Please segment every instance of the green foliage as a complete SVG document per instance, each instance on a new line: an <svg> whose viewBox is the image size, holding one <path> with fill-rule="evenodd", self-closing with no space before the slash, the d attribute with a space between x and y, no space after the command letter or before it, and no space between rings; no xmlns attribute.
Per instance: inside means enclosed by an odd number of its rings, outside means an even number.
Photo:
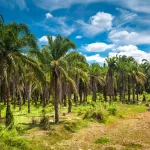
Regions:
<svg viewBox="0 0 150 150"><path fill-rule="evenodd" d="M108 115L108 113L106 109L104 109L103 105L96 103L94 104L92 101L91 106L91 107L85 111L84 116L83 114L83 119L92 119L96 120L100 122L105 122L106 119Z"/></svg>
<svg viewBox="0 0 150 150"><path fill-rule="evenodd" d="M17 125L15 128L19 135L23 135L26 131L26 128L20 125Z"/></svg>
<svg viewBox="0 0 150 150"><path fill-rule="evenodd" d="M79 131L77 130L84 128L82 127L87 127L88 123L87 121L83 120L82 121L80 120L72 122L65 122L64 125L65 130L66 130L70 132L74 132Z"/></svg>
<svg viewBox="0 0 150 150"><path fill-rule="evenodd" d="M101 137L94 142L97 144L104 144L110 142L110 139L106 137L103 136Z"/></svg>
<svg viewBox="0 0 150 150"><path fill-rule="evenodd" d="M107 109L110 115L114 115L114 117L117 113L117 109L116 106L112 105L110 105L108 109Z"/></svg>
<svg viewBox="0 0 150 150"><path fill-rule="evenodd" d="M46 113L44 108L43 111L43 116L40 120L40 124L41 124L43 129L45 130L50 129L50 122L49 121L50 117L45 115L47 114Z"/></svg>
<svg viewBox="0 0 150 150"><path fill-rule="evenodd" d="M13 128L14 122L14 118L12 113L10 109L10 106L8 106L6 112L6 126L9 130Z"/></svg>
<svg viewBox="0 0 150 150"><path fill-rule="evenodd" d="M20 149L24 150L28 149L28 142L25 138L21 138L19 135L17 130L15 129L14 129L10 131L6 131L8 130L2 129L4 130L0 132L0 140L1 138L0 143L0 148L5 150L9 149L7 150L12 149Z"/></svg>
<svg viewBox="0 0 150 150"><path fill-rule="evenodd" d="M66 123L65 122L64 127L67 131L74 132L77 130L77 124L74 122L70 122L72 123Z"/></svg>

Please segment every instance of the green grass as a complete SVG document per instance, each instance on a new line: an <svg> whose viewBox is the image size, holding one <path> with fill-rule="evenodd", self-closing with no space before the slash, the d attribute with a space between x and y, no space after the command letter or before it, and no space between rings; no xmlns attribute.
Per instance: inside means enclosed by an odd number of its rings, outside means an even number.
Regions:
<svg viewBox="0 0 150 150"><path fill-rule="evenodd" d="M101 123L110 124L114 122L118 119L122 119L131 114L141 113L146 111L145 104L139 105L131 105L123 104L116 102L110 105L109 103L101 102L93 102L89 101L88 103L77 106L73 106L71 114L67 114L67 108L63 106L60 110L60 124L53 124L54 116L54 110L51 104L44 108L45 115L49 117L49 121L48 123L49 127L47 131L43 130L43 125L39 123L43 115L43 107L39 106L40 107L35 107L31 104L31 112L29 115L27 112L27 106L22 106L22 110L20 112L18 107L15 109L11 106L14 117L14 129L11 131L7 131L4 126L4 119L0 124L0 150L19 150L17 149L25 150L23 149L30 150L34 149L39 150L44 150L48 149L49 145L53 146L57 143L61 142L62 140L66 140L72 138L73 134L83 128L86 128L90 122L96 122ZM94 142L103 144L109 142L109 139L106 137L101 137ZM5 107L2 111L2 117L5 117ZM65 116L61 115L64 113L66 114Z"/></svg>
<svg viewBox="0 0 150 150"><path fill-rule="evenodd" d="M94 142L97 144L104 144L110 142L110 139L106 137L101 137Z"/></svg>

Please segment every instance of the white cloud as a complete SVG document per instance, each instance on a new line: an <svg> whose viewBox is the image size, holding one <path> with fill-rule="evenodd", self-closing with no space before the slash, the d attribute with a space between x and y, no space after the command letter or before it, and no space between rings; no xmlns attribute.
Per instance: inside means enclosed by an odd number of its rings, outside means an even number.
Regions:
<svg viewBox="0 0 150 150"><path fill-rule="evenodd" d="M36 5L41 8L46 10L50 10L50 11L63 8L69 8L71 5L79 3L83 4L86 3L98 1L100 0L65 0L65 2L64 2L61 0L40 0L36 1L38 0L33 0L33 1L35 4Z"/></svg>
<svg viewBox="0 0 150 150"><path fill-rule="evenodd" d="M106 0L65 0L65 2L62 2L62 0L33 0L34 4L41 8L46 10L50 10L50 11L63 8L68 8L74 4L84 4L96 2L106 2ZM150 5L150 1L148 0L107 0L107 3L110 2L113 4L117 5L115 6L120 6L124 8L125 8L139 12L150 13L150 8L149 10Z"/></svg>
<svg viewBox="0 0 150 150"><path fill-rule="evenodd" d="M25 0L0 0L0 7L1 5L4 6L9 7L13 9L17 6L22 10L26 8L27 7L26 4Z"/></svg>
<svg viewBox="0 0 150 150"><path fill-rule="evenodd" d="M47 36L41 36L43 37L39 38L39 41L42 42L48 42Z"/></svg>
<svg viewBox="0 0 150 150"><path fill-rule="evenodd" d="M61 33L65 35L66 36L70 35L72 33L76 30L75 29L73 26L69 26L66 22L66 17L58 17L60 18L55 18L55 22L59 24L60 25L53 30L52 28L53 33L54 32L56 32L57 30L58 34Z"/></svg>
<svg viewBox="0 0 150 150"><path fill-rule="evenodd" d="M119 8L116 8L116 11L117 9L120 13L120 17L119 15L116 19L115 17L113 24L117 27L114 28L118 28L132 21L136 18L137 20L137 17L138 19L137 14L127 10Z"/></svg>
<svg viewBox="0 0 150 150"><path fill-rule="evenodd" d="M42 42L48 42L47 36L41 36L43 37L39 38L39 41ZM55 40L57 38L54 36L52 36L52 39Z"/></svg>
<svg viewBox="0 0 150 150"><path fill-rule="evenodd" d="M65 36L67 36L73 33L75 30L74 26L68 25L66 22L66 17L53 17L50 21L50 22L49 24L49 20L48 20L38 23L35 24L42 27L47 31L52 32L55 34L61 34Z"/></svg>
<svg viewBox="0 0 150 150"><path fill-rule="evenodd" d="M53 18L53 15L51 13L47 13L45 14L46 18L46 19Z"/></svg>
<svg viewBox="0 0 150 150"><path fill-rule="evenodd" d="M81 39L83 37L81 36L76 36L76 39Z"/></svg>
<svg viewBox="0 0 150 150"><path fill-rule="evenodd" d="M102 12L98 12L97 14L91 17L90 16L89 23L85 23L84 21L80 20L77 21L77 23L81 25L81 30L84 32L85 36L91 37L96 35L104 31L109 30L112 28L112 24L113 16L111 14Z"/></svg>
<svg viewBox="0 0 150 150"><path fill-rule="evenodd" d="M106 29L104 28L110 29L112 27L112 23L113 17L111 14L102 12L98 12L98 13L90 18L90 21L93 26L96 26L102 29Z"/></svg>
<svg viewBox="0 0 150 150"><path fill-rule="evenodd" d="M105 59L105 58L102 57L98 54L89 56L84 55L87 61L89 62L93 62L104 63Z"/></svg>
<svg viewBox="0 0 150 150"><path fill-rule="evenodd" d="M142 59L150 59L150 53L144 52L146 51L139 50L137 46L131 45L127 45L125 46L121 46L115 49L111 52L109 54L110 57L118 55L122 55L121 56L125 55L129 57L130 56L134 57L137 61L141 63L142 61Z"/></svg>
<svg viewBox="0 0 150 150"><path fill-rule="evenodd" d="M125 6L123 7L125 7L132 10L139 12L150 13L150 8L149 10L150 5L150 1L148 0L128 0L124 1L121 5L123 6L124 3Z"/></svg>
<svg viewBox="0 0 150 150"><path fill-rule="evenodd" d="M149 33L145 33L141 32L140 33L136 32L129 32L125 30L120 31L114 30L110 32L108 37L109 37L110 40L115 43L120 44L126 44L124 45L130 44L134 45L143 44L150 44L150 37Z"/></svg>
<svg viewBox="0 0 150 150"><path fill-rule="evenodd" d="M92 43L82 47L84 48L88 51L91 52L101 52L105 51L114 47L114 44L109 44L99 42L93 43Z"/></svg>

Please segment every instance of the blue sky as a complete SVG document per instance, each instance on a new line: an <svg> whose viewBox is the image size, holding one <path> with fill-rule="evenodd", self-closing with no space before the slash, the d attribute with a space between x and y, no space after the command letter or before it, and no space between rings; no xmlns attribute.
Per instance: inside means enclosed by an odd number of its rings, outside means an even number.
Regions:
<svg viewBox="0 0 150 150"><path fill-rule="evenodd" d="M51 35L54 39L56 35L61 34L64 36L68 36L72 41L76 43L78 51L84 55L89 63L97 62L102 64L107 56L115 56L116 54L121 55L133 56L136 60L140 62L144 59L150 60L150 0L0 0L0 12L4 17L6 23L15 21L19 23L20 22L26 23L29 27L32 33L36 36L39 46L46 43L47 41L46 35Z"/></svg>

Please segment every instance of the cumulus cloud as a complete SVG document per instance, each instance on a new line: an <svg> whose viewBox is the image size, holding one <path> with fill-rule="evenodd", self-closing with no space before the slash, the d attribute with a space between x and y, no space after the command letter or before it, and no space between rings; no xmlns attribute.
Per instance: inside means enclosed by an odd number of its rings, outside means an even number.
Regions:
<svg viewBox="0 0 150 150"><path fill-rule="evenodd" d="M130 56L134 57L137 61L141 63L142 61L142 59L150 59L150 53L148 53L137 48L139 47L132 45L127 45L125 46L120 46L114 49L113 50L113 51L109 53L109 55L110 57L118 55L122 55L121 56L125 55L129 57Z"/></svg>
<svg viewBox="0 0 150 150"><path fill-rule="evenodd" d="M150 37L149 33L145 33L139 32L141 33L135 32L129 32L125 30L120 31L114 30L110 32L108 38L113 42L119 44L123 44L125 45L130 44L134 45L143 44L150 44Z"/></svg>
<svg viewBox="0 0 150 150"><path fill-rule="evenodd" d="M103 52L114 47L114 44L108 44L100 42L95 42L97 43L92 43L82 47L84 48L84 49L90 52Z"/></svg>
<svg viewBox="0 0 150 150"><path fill-rule="evenodd" d="M102 12L98 12L97 14L91 17L90 18L88 23L83 22L85 21L79 20L76 22L81 25L81 29L83 32L85 36L94 36L104 31L109 30L112 28L112 24L113 16L111 14Z"/></svg>
<svg viewBox="0 0 150 150"><path fill-rule="evenodd" d="M53 15L51 13L47 13L45 14L46 18L46 19L53 18Z"/></svg>
<svg viewBox="0 0 150 150"><path fill-rule="evenodd" d="M39 37L39 42L48 42L47 36L45 36L47 35L43 36L40 38ZM52 36L52 39L55 40L57 38L54 36Z"/></svg>
<svg viewBox="0 0 150 150"><path fill-rule="evenodd" d="M84 55L87 61L90 62L104 63L105 59L105 58L102 57L98 54L89 56Z"/></svg>
<svg viewBox="0 0 150 150"><path fill-rule="evenodd" d="M76 39L81 39L83 37L81 36L76 36Z"/></svg>

